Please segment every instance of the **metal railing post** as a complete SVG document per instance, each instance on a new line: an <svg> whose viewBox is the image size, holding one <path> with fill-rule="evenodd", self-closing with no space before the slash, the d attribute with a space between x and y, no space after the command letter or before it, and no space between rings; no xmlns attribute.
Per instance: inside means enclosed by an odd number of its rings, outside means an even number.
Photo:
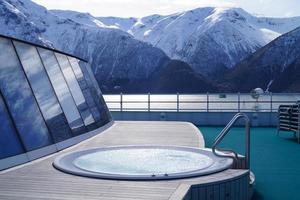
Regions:
<svg viewBox="0 0 300 200"><path fill-rule="evenodd" d="M177 112L179 112L179 93L177 91Z"/></svg>
<svg viewBox="0 0 300 200"><path fill-rule="evenodd" d="M150 99L151 101L150 96L151 95L149 91L148 96L148 112L150 112Z"/></svg>
<svg viewBox="0 0 300 200"><path fill-rule="evenodd" d="M123 112L123 95L121 91L120 96L120 111Z"/></svg>
<svg viewBox="0 0 300 200"><path fill-rule="evenodd" d="M270 110L271 114L273 110L273 104L272 106L273 102L273 95L271 91L270 94Z"/></svg>
<svg viewBox="0 0 300 200"><path fill-rule="evenodd" d="M209 93L208 91L206 96L207 98L206 97L207 106L207 112L209 112Z"/></svg>
<svg viewBox="0 0 300 200"><path fill-rule="evenodd" d="M238 112L240 112L240 92L238 92Z"/></svg>

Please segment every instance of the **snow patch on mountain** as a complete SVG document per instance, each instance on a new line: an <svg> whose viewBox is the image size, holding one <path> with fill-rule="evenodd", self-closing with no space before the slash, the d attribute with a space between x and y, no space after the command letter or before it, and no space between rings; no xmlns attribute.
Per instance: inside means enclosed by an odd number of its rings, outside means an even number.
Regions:
<svg viewBox="0 0 300 200"><path fill-rule="evenodd" d="M126 18L110 17L98 17L95 19L99 20L105 24L110 26L117 27L122 30L128 30L136 23L138 19L136 18L130 17L132 18Z"/></svg>
<svg viewBox="0 0 300 200"><path fill-rule="evenodd" d="M50 12L59 17L63 17L64 18L73 20L75 22L85 25L93 27L95 26L101 28L113 28L118 29L119 27L115 25L106 25L101 21L90 14L88 13L80 13L80 12L64 10L65 11L59 10L51 10Z"/></svg>

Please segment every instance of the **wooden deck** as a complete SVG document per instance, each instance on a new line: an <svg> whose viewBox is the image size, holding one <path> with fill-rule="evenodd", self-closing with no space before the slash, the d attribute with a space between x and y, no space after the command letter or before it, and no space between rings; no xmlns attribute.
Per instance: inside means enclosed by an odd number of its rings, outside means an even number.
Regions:
<svg viewBox="0 0 300 200"><path fill-rule="evenodd" d="M95 179L76 176L67 174L59 171L52 167L52 163L56 156L62 153L76 150L97 147L123 145L171 145L195 147L204 147L204 141L198 129L193 124L182 122L115 122L112 126L100 134L65 150L23 165L4 171L0 172L0 199L11 200L11 199L34 200L40 199L49 200L100 200L127 200L131 199L152 200L169 200L182 199L188 195L192 195L193 188L197 187L217 181L221 183L229 180L233 180L248 173L247 170L228 170L212 175L194 178L186 179L163 181L119 181Z"/></svg>

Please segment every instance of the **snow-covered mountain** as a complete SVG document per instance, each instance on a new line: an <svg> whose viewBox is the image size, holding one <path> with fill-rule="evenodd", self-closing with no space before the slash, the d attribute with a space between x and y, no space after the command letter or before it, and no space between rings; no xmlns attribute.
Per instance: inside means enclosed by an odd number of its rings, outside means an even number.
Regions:
<svg viewBox="0 0 300 200"><path fill-rule="evenodd" d="M15 36L19 37L19 35L22 39L30 41L41 44L49 45L48 41L44 41L41 35L45 30L44 28L38 26L38 24L35 24L28 20L27 21L27 17L22 11L22 10L16 8L16 6L20 7L24 5L22 2L13 2L17 4L14 6L11 1L5 1L1 0L0 3L0 28L1 34L11 36Z"/></svg>
<svg viewBox="0 0 300 200"><path fill-rule="evenodd" d="M119 28L131 34L137 39L147 42L163 50L170 58L182 60L190 64L198 73L213 75L217 73L233 67L237 63L279 36L294 29L300 25L300 17L288 18L276 18L256 17L239 8L219 8L207 7L165 16L155 15L135 19L135 18L124 19L120 18L97 18L107 25Z"/></svg>
<svg viewBox="0 0 300 200"><path fill-rule="evenodd" d="M161 50L151 45L135 39L129 34L114 26L106 25L101 22L90 15L85 13L77 13L70 11L49 11L43 7L36 4L29 0L0 0L0 34L7 35L48 46L70 53L89 60L92 66L95 75L103 91L125 91L137 92L142 90L144 85L151 90L151 85L154 85L153 80L157 79L153 77L154 73L160 76L157 72L166 67L174 65L172 63L180 61L173 61ZM204 82L198 79L195 84ZM201 86L197 91L201 90Z"/></svg>
<svg viewBox="0 0 300 200"><path fill-rule="evenodd" d="M104 91L146 92L150 91L161 92L198 92L215 91L219 88L227 90L231 88L218 85L214 87L211 82L216 77L220 80L224 75L227 81L226 85L236 89L240 79L247 79L247 73L253 74L253 78L248 80L247 85L251 87L261 80L262 88L272 88L280 80L276 74L281 74L293 69L289 67L283 68L288 70L275 70L273 61L278 61L278 66L291 66L295 61L294 57L287 56L284 60L281 55L290 55L292 50L288 50L290 43L286 41L280 44L286 52L276 50L277 54L266 54L273 59L262 58L263 64L252 61L253 56L247 57L258 49L258 53L254 54L255 59L269 46L260 48L274 39L300 25L300 17L288 18L265 18L253 16L239 8L201 8L185 12L178 13L166 16L156 15L140 18L95 17L87 13L81 13L70 11L48 10L28 0L0 0L0 34L11 36L56 48L89 60L98 81ZM253 73L248 72L253 69L254 63L269 74L255 80L255 73L262 73L261 69L256 67ZM231 69L244 58L246 60L235 69ZM279 41L290 34L286 34L273 42ZM228 72L231 75L225 76ZM211 81L207 81L208 76ZM293 39L294 35L288 41ZM296 46L292 47L297 50Z"/></svg>
<svg viewBox="0 0 300 200"><path fill-rule="evenodd" d="M299 92L300 90L300 27L292 31L281 36L262 48L240 63L226 76L225 80L227 87L225 90L248 92L253 88L259 87L272 92Z"/></svg>

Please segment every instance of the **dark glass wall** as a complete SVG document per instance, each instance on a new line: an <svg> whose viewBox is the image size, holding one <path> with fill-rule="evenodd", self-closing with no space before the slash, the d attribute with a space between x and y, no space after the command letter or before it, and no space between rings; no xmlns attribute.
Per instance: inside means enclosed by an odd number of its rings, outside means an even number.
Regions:
<svg viewBox="0 0 300 200"><path fill-rule="evenodd" d="M53 86L60 103L65 114L68 122L71 128L76 135L80 134L86 131L84 126L83 121L77 108L73 98L66 82L63 74L60 69L60 67L54 54L52 51L40 48L38 48L38 52L39 51L45 67Z"/></svg>
<svg viewBox="0 0 300 200"><path fill-rule="evenodd" d="M76 79L75 75L67 57L67 56L57 53L55 53L57 59L69 88L78 109L85 125L87 126L94 123L95 122L93 117L87 104L82 92Z"/></svg>
<svg viewBox="0 0 300 200"><path fill-rule="evenodd" d="M19 42L14 42L16 49L22 64L25 72L30 83L33 91L45 120L50 130L52 135L55 142L59 142L71 137L71 130L67 123L67 121L55 95L54 91L42 63L36 48L31 45Z"/></svg>
<svg viewBox="0 0 300 200"><path fill-rule="evenodd" d="M0 97L0 139L0 159L1 159L19 154L23 153L25 149L23 149L20 141L18 138L15 127L14 127L4 103L4 102L1 96Z"/></svg>
<svg viewBox="0 0 300 200"><path fill-rule="evenodd" d="M52 144L51 138L49 134L48 129L44 121L25 75L22 67L19 61L16 53L13 46L12 42L8 39L0 38L0 49L2 50L0 54L1 65L0 66L0 88L4 99L6 100L8 108L12 116L19 133L27 151L33 150L45 146Z"/></svg>
<svg viewBox="0 0 300 200"><path fill-rule="evenodd" d="M100 112L101 121L101 125L105 124L112 120L112 118L104 99L100 89L95 78L91 69L88 65L87 63L80 61L79 64L81 68L84 75L84 77L88 84L91 91L91 93L95 101L97 107Z"/></svg>
<svg viewBox="0 0 300 200"><path fill-rule="evenodd" d="M104 101L100 90L87 63L71 56L45 48L36 46L32 44L0 36L0 129L0 159L6 158L34 150L56 143L101 127L111 121L111 116Z"/></svg>
<svg viewBox="0 0 300 200"><path fill-rule="evenodd" d="M88 85L86 79L85 79L82 71L79 65L79 60L78 60L75 58L69 57L69 61L71 65L77 80L79 85L81 89L92 114L97 124L101 124L101 116L100 111L97 107L96 103L97 99L94 99L92 95L91 90Z"/></svg>

